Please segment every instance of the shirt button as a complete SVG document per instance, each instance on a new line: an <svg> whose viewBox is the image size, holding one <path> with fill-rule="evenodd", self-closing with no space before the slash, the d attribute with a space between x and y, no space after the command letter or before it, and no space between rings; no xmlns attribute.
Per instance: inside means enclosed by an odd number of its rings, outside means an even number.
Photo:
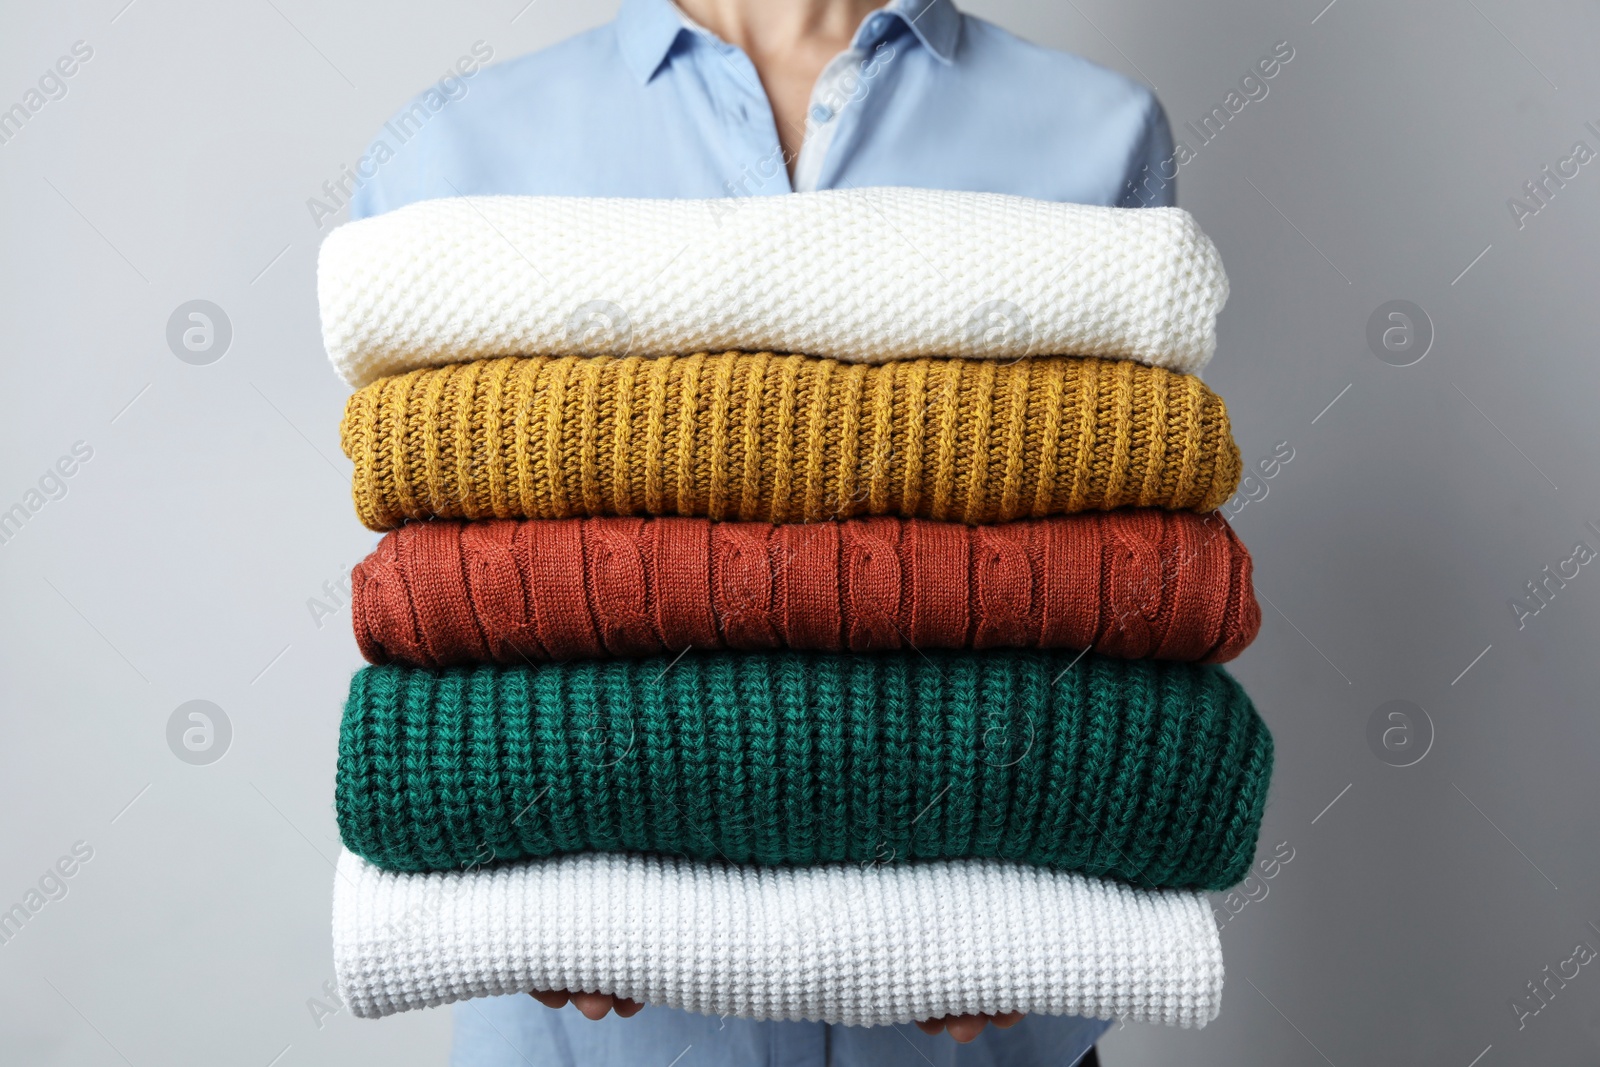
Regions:
<svg viewBox="0 0 1600 1067"><path fill-rule="evenodd" d="M810 116L817 124L824 124L830 121L834 116L833 110L825 105L817 104L811 109Z"/></svg>

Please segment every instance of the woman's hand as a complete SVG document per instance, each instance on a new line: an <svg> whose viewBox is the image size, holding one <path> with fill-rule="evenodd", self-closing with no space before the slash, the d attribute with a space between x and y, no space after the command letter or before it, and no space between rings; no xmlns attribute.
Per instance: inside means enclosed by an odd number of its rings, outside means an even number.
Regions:
<svg viewBox="0 0 1600 1067"><path fill-rule="evenodd" d="M544 1006L554 1009L562 1008L570 1002L588 1019L598 1021L614 1009L620 1018L630 1018L642 1009L643 1004L628 999L601 993L570 993L564 990L531 992L531 996ZM916 1024L922 1031L931 1035L947 1031L956 1042L964 1044L971 1042L990 1024L1002 1029L1012 1027L1025 1016L1021 1011L988 1015L964 1015L921 1021Z"/></svg>
<svg viewBox="0 0 1600 1067"><path fill-rule="evenodd" d="M1025 1014L1019 1011L993 1014L947 1016L942 1018L917 1022L917 1026L924 1032L931 1035L947 1031L956 1042L963 1044L971 1042L990 1024L1002 1029L1009 1028L1021 1020Z"/></svg>
<svg viewBox="0 0 1600 1067"><path fill-rule="evenodd" d="M598 1021L614 1009L620 1018L628 1018L638 1013L644 1005L628 999L601 993L570 993L564 990L554 991L530 992L531 996L546 1007L558 1010L570 1001L588 1019Z"/></svg>

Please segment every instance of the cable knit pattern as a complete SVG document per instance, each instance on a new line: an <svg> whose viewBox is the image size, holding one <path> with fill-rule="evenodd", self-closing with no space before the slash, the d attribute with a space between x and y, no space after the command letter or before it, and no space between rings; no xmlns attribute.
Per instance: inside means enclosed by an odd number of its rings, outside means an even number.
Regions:
<svg viewBox="0 0 1600 1067"><path fill-rule="evenodd" d="M1215 350L1215 321L1229 291L1217 251L1186 211L1170 208L1124 209L1057 203L994 194L899 188L877 188L712 200L492 197L432 199L341 227L323 241L317 283L324 341L337 372L355 387L407 369L502 355L679 355L734 348L809 353L855 362L947 355L1009 359L1044 353L1132 359L1189 373L1200 371Z"/></svg>
<svg viewBox="0 0 1600 1067"><path fill-rule="evenodd" d="M413 522L390 534L352 571L352 620L361 650L370 662L432 667L659 654L693 650L794 648L836 651L1018 647L1083 648L1122 658L1227 661L1253 641L1260 624L1248 553L1221 515L1129 509L980 527L887 518L808 524L717 523L687 518Z"/></svg>
<svg viewBox="0 0 1600 1067"><path fill-rule="evenodd" d="M761 869L661 857L592 853L449 874L408 875L385 872L345 852L334 881L334 961L339 994L357 1017L375 1017L472 998L547 989L596 991L702 1014L884 1026L953 1014L1017 1011L1201 1027L1218 1013L1224 974L1218 934L1205 897L1193 892L1141 890L1115 882L991 861L953 861L908 865Z"/></svg>
<svg viewBox="0 0 1600 1067"><path fill-rule="evenodd" d="M1151 887L1225 888L1243 878L1253 857L1272 761L1272 739L1240 687L1219 667L1009 651L914 654L731 653L441 671L369 666L354 677L341 731L335 806L345 846L385 868L415 871L588 850L657 852L768 865L990 857L1110 875Z"/></svg>
<svg viewBox="0 0 1600 1067"><path fill-rule="evenodd" d="M511 358L467 363L386 378L351 395L341 427L342 448L355 465L353 495L360 519L375 531L394 528L408 518L551 518L645 514L788 522L884 514L977 524L1131 505L1210 512L1236 489L1241 466L1224 405L1199 379L1124 361L1046 357L1010 362L921 359L869 367L801 356L728 353L677 358Z"/></svg>

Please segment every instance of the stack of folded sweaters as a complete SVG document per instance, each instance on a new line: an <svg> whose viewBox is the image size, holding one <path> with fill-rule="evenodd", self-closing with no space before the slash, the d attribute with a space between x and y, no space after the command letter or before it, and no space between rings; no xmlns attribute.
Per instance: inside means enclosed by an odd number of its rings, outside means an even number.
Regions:
<svg viewBox="0 0 1600 1067"><path fill-rule="evenodd" d="M1194 375L1211 355L1227 283L1215 250L1184 211L1082 207L983 194L876 188L724 202L508 198L436 199L341 228L323 245L318 282L326 346L354 393L341 428L361 521L388 534L354 572L353 625L369 666L354 676L341 730L335 805L344 845L334 892L335 961L342 996L362 1017L529 989L601 992L702 1013L868 1025L1016 1010L1202 1026L1218 1012L1223 975L1218 935L1202 890L1229 887L1250 868L1270 774L1272 740L1241 688L1221 669L1258 631L1248 554L1215 509L1235 491L1241 469L1223 403Z"/></svg>

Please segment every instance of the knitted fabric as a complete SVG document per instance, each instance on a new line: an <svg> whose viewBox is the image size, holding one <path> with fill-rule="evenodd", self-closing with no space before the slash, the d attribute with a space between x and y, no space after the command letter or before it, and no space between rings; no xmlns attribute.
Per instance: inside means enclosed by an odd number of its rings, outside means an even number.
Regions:
<svg viewBox="0 0 1600 1067"><path fill-rule="evenodd" d="M1189 373L1200 371L1215 349L1215 319L1229 292L1218 252L1186 212L1176 209L1123 209L1055 203L994 194L882 188L715 200L653 200L510 197L432 199L338 228L322 244L317 281L325 345L337 372L355 387L407 369L502 355L679 355L729 349L807 352L858 363L945 355L1010 359L1043 353L1129 358Z"/></svg>
<svg viewBox="0 0 1600 1067"><path fill-rule="evenodd" d="M1120 877L1146 886L1224 889L1244 876L1252 859L1270 773L1272 740L1241 688L1218 667L1008 651L918 654L729 653L446 671L371 666L355 675L341 730L335 805L345 847L386 868L415 871L587 850L659 852L771 865L991 857Z"/></svg>
<svg viewBox="0 0 1600 1067"><path fill-rule="evenodd" d="M1241 467L1224 405L1199 379L1124 361L1048 357L1018 361L922 360L867 366L799 356L728 353L680 358L506 358L418 371L381 380L350 397L341 427L343 451L355 463L353 494L360 520L376 531L395 527L408 517L539 518L645 514L786 522L885 514L977 524L1128 505L1211 511L1236 489Z"/></svg>
<svg viewBox="0 0 1600 1067"><path fill-rule="evenodd" d="M339 995L356 1016L371 1018L478 997L548 989L596 991L703 1014L869 1025L899 1024L953 1014L1018 1011L1200 1027L1217 1016L1224 977L1220 941L1208 904L1198 892L1141 890L1118 883L992 861L951 861L906 865L760 869L669 858L594 853L444 874L410 875L386 872L345 851L338 862L333 905L334 964ZM662 1065L677 1050L663 1048Z"/></svg>
<svg viewBox="0 0 1600 1067"><path fill-rule="evenodd" d="M681 518L414 522L388 534L352 574L352 617L358 642L368 661L430 667L672 653L686 650L795 648L836 651L1011 647L1086 648L1116 657L1227 661L1249 644L1260 627L1248 553L1221 515L1129 509L980 527L887 518L778 526Z"/></svg>

